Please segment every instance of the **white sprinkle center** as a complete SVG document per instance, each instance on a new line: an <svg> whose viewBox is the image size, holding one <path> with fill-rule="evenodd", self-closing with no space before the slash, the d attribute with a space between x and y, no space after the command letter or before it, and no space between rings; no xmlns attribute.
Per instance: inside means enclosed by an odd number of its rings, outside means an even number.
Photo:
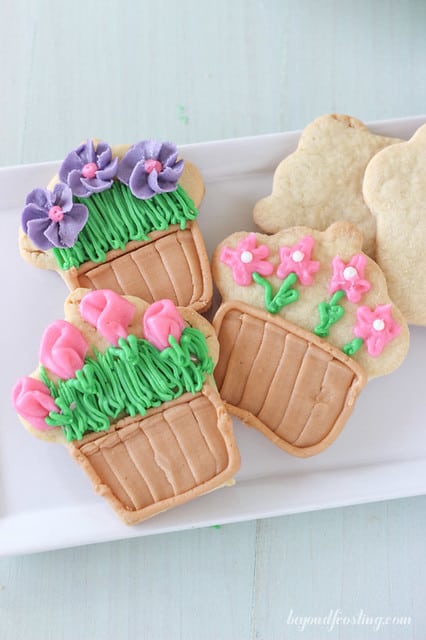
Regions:
<svg viewBox="0 0 426 640"><path fill-rule="evenodd" d="M292 257L293 261L297 263L302 262L305 257L304 253L302 251L296 250L297 251L293 252Z"/></svg>
<svg viewBox="0 0 426 640"><path fill-rule="evenodd" d="M383 320L378 318L373 321L373 328L377 331L383 331L385 327L385 324Z"/></svg>
<svg viewBox="0 0 426 640"><path fill-rule="evenodd" d="M248 264L252 262L253 258L253 254L249 251L243 251L241 254L241 261L246 264Z"/></svg>
<svg viewBox="0 0 426 640"><path fill-rule="evenodd" d="M349 266L345 268L343 272L343 278L348 281L358 276L358 272L357 271L354 267L350 266Z"/></svg>

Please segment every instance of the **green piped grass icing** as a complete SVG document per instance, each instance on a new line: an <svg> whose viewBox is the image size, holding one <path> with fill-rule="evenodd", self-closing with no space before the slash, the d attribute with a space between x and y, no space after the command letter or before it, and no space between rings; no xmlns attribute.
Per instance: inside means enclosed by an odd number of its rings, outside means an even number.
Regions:
<svg viewBox="0 0 426 640"><path fill-rule="evenodd" d="M81 231L74 246L69 248L53 248L53 253L60 269L67 270L73 267L77 268L88 260L97 263L105 261L107 251L115 249L123 249L131 240L148 241L150 232L166 230L171 224L179 224L181 229L185 228L187 222L196 218L198 213L193 201L179 184L175 191L157 194L150 199L144 200L136 198L127 186L115 180L111 188L84 198L73 197L74 202L83 204L88 208L89 214L87 222Z"/></svg>
<svg viewBox="0 0 426 640"><path fill-rule="evenodd" d="M40 370L40 378L47 385L59 411L51 412L45 421L50 427L62 427L67 441L80 440L86 433L106 431L114 421L126 416L145 415L147 410L177 398L186 392L196 393L201 390L207 374L213 373L213 361L209 355L205 336L197 329L186 327L183 331L179 343L170 335L169 340L170 347L160 351L144 339L131 335L118 341L119 347L110 346L104 353L95 352L95 357L87 357L84 366L76 372L75 377L55 383L49 379L43 366Z"/></svg>

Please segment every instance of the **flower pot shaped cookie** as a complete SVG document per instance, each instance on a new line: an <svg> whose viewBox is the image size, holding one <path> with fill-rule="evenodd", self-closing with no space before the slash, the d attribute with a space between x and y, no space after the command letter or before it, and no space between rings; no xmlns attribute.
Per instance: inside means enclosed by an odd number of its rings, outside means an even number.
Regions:
<svg viewBox="0 0 426 640"><path fill-rule="evenodd" d="M46 440L64 444L92 481L95 491L106 498L119 517L127 524L133 524L226 484L232 484L232 479L239 466L239 454L233 436L231 420L216 390L212 374L218 353L218 344L212 326L193 310L178 308L168 299L149 304L130 296L122 296L110 290L77 289L70 294L65 304L65 320L55 321L46 328L41 341L39 366L34 374L18 379L12 393L14 406L25 427L34 435Z"/></svg>
<svg viewBox="0 0 426 640"><path fill-rule="evenodd" d="M357 397L368 379L391 372L402 362L408 349L409 335L404 318L389 298L384 277L377 265L361 251L362 237L356 227L347 222L338 222L322 232L303 227L287 229L270 236L255 233L239 232L227 237L216 249L213 258L213 275L222 296L222 302L213 321L220 342L220 356L215 376L218 388L230 411L260 431L279 447L291 454L304 457L319 453L333 442L342 429L354 406Z"/></svg>
<svg viewBox="0 0 426 640"><path fill-rule="evenodd" d="M374 157L368 165L364 177L363 192L366 201L376 219L377 227L377 253L376 258L386 277L390 294L409 323L426 326L426 320L426 125L422 125L408 142L403 142L383 150Z"/></svg>
<svg viewBox="0 0 426 640"><path fill-rule="evenodd" d="M67 155L47 189L37 188L28 194L22 216L20 235L20 250L24 258L38 267L57 270L72 290L79 287L113 290L120 294L135 295L148 301L169 298L178 305L191 307L198 311L206 310L211 305L212 285L208 258L197 220L197 209L204 195L204 186L200 173L193 164L178 158L177 148L172 143L147 140L128 146L109 147L107 143L88 140Z"/></svg>
<svg viewBox="0 0 426 640"><path fill-rule="evenodd" d="M301 135L297 150L282 160L274 174L272 193L258 202L254 210L254 221L264 232L273 233L283 228L301 225L323 230L338 220L347 220L358 226L364 236L363 249L368 255L375 257L375 220L365 203L362 193L362 184L365 168L372 157L383 148L400 141L396 139L374 134L358 119L346 115L336 114L328 114L319 117L307 126Z"/></svg>

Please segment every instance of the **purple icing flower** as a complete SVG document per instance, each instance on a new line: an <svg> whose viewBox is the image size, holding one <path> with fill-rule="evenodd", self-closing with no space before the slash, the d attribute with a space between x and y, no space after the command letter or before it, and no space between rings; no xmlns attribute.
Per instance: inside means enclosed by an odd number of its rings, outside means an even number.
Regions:
<svg viewBox="0 0 426 640"><path fill-rule="evenodd" d="M118 158L112 158L112 152L110 146L104 142L100 142L95 149L93 141L89 139L67 155L60 168L59 173L60 180L68 185L71 189L73 194L79 197L87 197L94 193L109 189L112 185L113 179L117 172Z"/></svg>
<svg viewBox="0 0 426 640"><path fill-rule="evenodd" d="M174 191L177 187L177 183L182 173L184 160L177 161L178 152L174 144L167 142L160 142L153 140L144 140L132 146L122 159L119 165L117 175L120 181L129 186L132 193L139 199L148 199L158 193Z"/></svg>
<svg viewBox="0 0 426 640"><path fill-rule="evenodd" d="M26 205L23 211L21 220L23 230L38 248L45 250L55 247L61 248L72 247L75 243L79 233L86 223L88 216L88 211L86 205L73 203L71 190L66 184L57 183L52 191L40 188L35 189L29 193L26 199Z"/></svg>

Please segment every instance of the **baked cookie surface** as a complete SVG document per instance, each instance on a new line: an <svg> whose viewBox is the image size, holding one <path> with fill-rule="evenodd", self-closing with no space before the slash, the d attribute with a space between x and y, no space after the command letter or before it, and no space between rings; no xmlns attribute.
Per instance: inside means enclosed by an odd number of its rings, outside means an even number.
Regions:
<svg viewBox="0 0 426 640"><path fill-rule="evenodd" d="M386 276L390 294L410 324L426 325L426 148L426 125L422 125L410 140L383 150L372 159L366 169L363 186L364 198L376 220L377 230L377 260Z"/></svg>
<svg viewBox="0 0 426 640"><path fill-rule="evenodd" d="M380 150L400 140L373 134L360 120L346 115L333 114L321 116L308 125L302 133L297 150L282 160L274 174L272 193L258 202L254 209L254 221L265 232L274 233L283 228L301 225L320 230L324 230L335 221L342 220L350 221L360 229L364 236L363 251L374 258L375 250L375 221L364 201L362 193L362 184L365 168L372 157Z"/></svg>

